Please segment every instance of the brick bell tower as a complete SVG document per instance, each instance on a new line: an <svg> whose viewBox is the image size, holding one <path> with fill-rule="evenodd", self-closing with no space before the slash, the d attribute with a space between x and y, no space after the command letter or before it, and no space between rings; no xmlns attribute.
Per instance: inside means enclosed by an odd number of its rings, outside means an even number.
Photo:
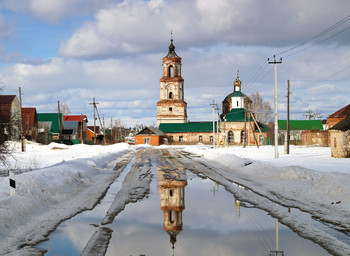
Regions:
<svg viewBox="0 0 350 256"><path fill-rule="evenodd" d="M187 122L187 104L184 100L184 80L181 76L181 57L178 56L175 51L175 47L173 44L173 40L171 37L171 42L168 53L162 60L163 76L160 80L160 100L157 104L157 126L158 128L160 123L183 123Z"/></svg>

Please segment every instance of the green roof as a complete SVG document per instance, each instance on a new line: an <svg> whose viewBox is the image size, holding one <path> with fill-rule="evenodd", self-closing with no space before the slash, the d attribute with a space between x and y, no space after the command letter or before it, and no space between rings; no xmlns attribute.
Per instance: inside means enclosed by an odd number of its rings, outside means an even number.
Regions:
<svg viewBox="0 0 350 256"><path fill-rule="evenodd" d="M232 93L231 97L245 97L245 95L240 91L236 91Z"/></svg>
<svg viewBox="0 0 350 256"><path fill-rule="evenodd" d="M323 130L322 120L290 120L289 123L289 129L292 130ZM278 128L281 130L286 130L287 126L287 120L278 120Z"/></svg>
<svg viewBox="0 0 350 256"><path fill-rule="evenodd" d="M159 126L159 130L160 130L165 133L172 133L191 132L213 132L213 122L189 122L185 123L161 123ZM215 131L217 130L216 125L216 121L215 124Z"/></svg>
<svg viewBox="0 0 350 256"><path fill-rule="evenodd" d="M51 127L49 132L52 133L59 133L59 126L58 113L37 113L37 118L38 122L51 122ZM60 117L60 122L62 125L63 121L62 116L63 116L61 112Z"/></svg>
<svg viewBox="0 0 350 256"><path fill-rule="evenodd" d="M270 128L265 124L258 122L259 128L260 128L261 132L266 132L270 131ZM257 128L256 128L255 132L259 132L259 129Z"/></svg>
<svg viewBox="0 0 350 256"><path fill-rule="evenodd" d="M231 109L231 111L222 119L224 120L225 118L227 122L244 122L245 114L245 109L243 108L239 108L237 109ZM249 120L253 121L252 119ZM248 121L248 118L247 119Z"/></svg>

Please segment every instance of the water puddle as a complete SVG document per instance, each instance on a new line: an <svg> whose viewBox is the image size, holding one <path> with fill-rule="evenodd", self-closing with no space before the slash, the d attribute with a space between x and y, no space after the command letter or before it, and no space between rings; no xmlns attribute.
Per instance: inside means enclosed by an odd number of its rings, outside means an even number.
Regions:
<svg viewBox="0 0 350 256"><path fill-rule="evenodd" d="M192 173L184 170L174 170L168 166L153 166L151 170L153 175L149 195L136 203L130 203L126 205L125 209L116 216L113 223L105 226L113 230L112 236L105 256L131 256L197 255L206 256L219 255L270 255L270 251L275 251L276 220L263 211L252 207L238 201L221 186L208 179L203 179ZM37 248L49 250L45 255L80 255L86 245L97 229L105 215L116 194L120 189L125 176L132 166L133 160L110 188L104 199L91 211L84 212L58 226L57 230L51 233L48 241L39 244ZM284 255L299 255L318 256L329 255L324 249L310 241L302 238L282 224L279 224L279 250L284 251Z"/></svg>

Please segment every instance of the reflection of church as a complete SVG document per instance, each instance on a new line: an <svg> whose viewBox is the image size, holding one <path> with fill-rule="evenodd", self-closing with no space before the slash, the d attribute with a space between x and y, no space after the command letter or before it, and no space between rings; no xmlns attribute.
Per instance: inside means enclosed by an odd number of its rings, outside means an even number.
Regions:
<svg viewBox="0 0 350 256"><path fill-rule="evenodd" d="M174 250L177 236L182 230L182 212L185 208L185 202L184 197L185 189L184 189L187 184L187 181L181 177L185 174L178 170L172 170L162 167L158 167L157 170L159 192L160 196L161 208L164 214L164 229L169 235L173 250Z"/></svg>
<svg viewBox="0 0 350 256"><path fill-rule="evenodd" d="M169 142L183 144L194 144L198 143L211 144L218 139L213 137L213 121L197 122L187 122L187 104L184 99L184 80L181 75L181 58L176 53L172 38L168 53L163 59L163 75L160 81L160 100L157 104L157 127L168 136ZM233 90L222 102L222 114L220 115L219 132L219 141L225 141L229 144L242 144L244 139L245 130L247 132L246 141L255 144L258 140L260 145L266 143L268 127L263 124L256 122L253 115L248 111L251 101L241 90L242 83L239 79L239 73L234 83ZM210 103L208 101L208 108Z"/></svg>

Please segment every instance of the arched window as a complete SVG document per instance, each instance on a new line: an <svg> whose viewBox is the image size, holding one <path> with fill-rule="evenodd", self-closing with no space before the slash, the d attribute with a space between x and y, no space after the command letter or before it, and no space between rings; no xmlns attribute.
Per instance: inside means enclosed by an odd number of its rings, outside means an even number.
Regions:
<svg viewBox="0 0 350 256"><path fill-rule="evenodd" d="M243 131L241 131L241 143L244 143L245 135L244 136L245 132Z"/></svg>
<svg viewBox="0 0 350 256"><path fill-rule="evenodd" d="M174 77L174 68L171 64L169 67L169 77Z"/></svg>
<svg viewBox="0 0 350 256"><path fill-rule="evenodd" d="M173 93L171 92L169 92L169 99L172 99L173 97Z"/></svg>
<svg viewBox="0 0 350 256"><path fill-rule="evenodd" d="M234 143L234 136L233 131L229 131L228 134L228 142L230 143Z"/></svg>

